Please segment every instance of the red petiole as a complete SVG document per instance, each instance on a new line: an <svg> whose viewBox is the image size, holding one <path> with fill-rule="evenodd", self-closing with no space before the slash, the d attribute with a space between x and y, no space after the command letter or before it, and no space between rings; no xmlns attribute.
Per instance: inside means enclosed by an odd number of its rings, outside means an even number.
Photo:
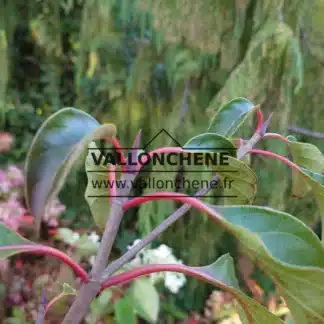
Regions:
<svg viewBox="0 0 324 324"><path fill-rule="evenodd" d="M264 120L262 111L258 108L256 111L257 119L257 126L256 131L257 133L261 133L262 129L263 121Z"/></svg>
<svg viewBox="0 0 324 324"><path fill-rule="evenodd" d="M84 283L88 283L88 278L87 274L84 269L65 253L57 249L47 246L36 244L18 244L20 245L4 246L0 246L0 251L7 251L11 249L16 250L20 250L19 253L30 253L44 255L49 255L53 256L67 264Z"/></svg>

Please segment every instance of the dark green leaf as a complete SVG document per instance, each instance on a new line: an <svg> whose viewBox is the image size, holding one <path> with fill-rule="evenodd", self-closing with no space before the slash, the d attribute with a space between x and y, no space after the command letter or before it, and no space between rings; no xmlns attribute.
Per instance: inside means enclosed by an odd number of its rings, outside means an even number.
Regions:
<svg viewBox="0 0 324 324"><path fill-rule="evenodd" d="M100 125L94 118L82 111L72 108L66 108L59 111L46 120L37 133L34 139L27 156L25 168L26 177L25 192L27 204L31 212L36 218L36 226L38 231L41 219L45 211L46 204L57 194L63 185L66 177L73 165L77 162L91 140L105 137L114 136L116 132L115 126L111 124Z"/></svg>
<svg viewBox="0 0 324 324"><path fill-rule="evenodd" d="M236 148L232 142L226 138L220 135L212 133L206 133L193 137L182 147L186 150L194 152L226 152L236 154Z"/></svg>
<svg viewBox="0 0 324 324"><path fill-rule="evenodd" d="M257 107L250 102L250 101L244 98L239 97L239 98L234 99L229 102L221 107L217 112L212 121L208 129L208 132L213 132L225 136L232 136L244 121L250 113L254 111Z"/></svg>

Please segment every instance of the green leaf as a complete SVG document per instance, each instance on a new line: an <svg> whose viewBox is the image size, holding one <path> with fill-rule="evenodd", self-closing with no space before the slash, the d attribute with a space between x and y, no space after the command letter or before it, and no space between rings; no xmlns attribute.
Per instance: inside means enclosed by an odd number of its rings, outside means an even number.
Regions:
<svg viewBox="0 0 324 324"><path fill-rule="evenodd" d="M116 321L117 324L125 324L123 323L131 324L135 324L137 323L135 313L130 301L130 299L127 295L126 297L117 300L114 304L115 315Z"/></svg>
<svg viewBox="0 0 324 324"><path fill-rule="evenodd" d="M67 244L71 245L75 245L75 244L79 239L75 236L78 236L78 234L70 229L68 228L59 228L57 233L55 236L55 238L62 241Z"/></svg>
<svg viewBox="0 0 324 324"><path fill-rule="evenodd" d="M32 245L34 243L24 238L14 231L5 226L4 224L0 223L0 260L8 258L10 256L21 253L23 251L28 250L28 245ZM14 247L17 245L26 245L26 248L18 248Z"/></svg>
<svg viewBox="0 0 324 324"><path fill-rule="evenodd" d="M63 290L62 294L67 295L76 295L76 290L73 288L67 283L63 283Z"/></svg>
<svg viewBox="0 0 324 324"><path fill-rule="evenodd" d="M226 163L219 163L213 167L215 172L220 179L223 188L224 202L226 204L252 204L255 198L257 191L257 177L253 170L243 162L229 155L236 154L236 148L233 142L220 135L212 133L205 133L192 138L184 145L184 149L193 152L219 152L224 151L228 153Z"/></svg>
<svg viewBox="0 0 324 324"><path fill-rule="evenodd" d="M208 129L208 132L213 132L225 136L232 136L241 125L250 113L254 111L258 106L253 105L250 101L244 98L239 97L239 98L234 99L229 102L221 107L217 112L212 121Z"/></svg>
<svg viewBox="0 0 324 324"><path fill-rule="evenodd" d="M151 323L156 323L158 316L160 305L158 292L157 292L155 287L151 281L147 278L141 278L134 281L131 286L129 290L128 295L135 310L139 315L141 317Z"/></svg>
<svg viewBox="0 0 324 324"><path fill-rule="evenodd" d="M90 240L89 241L88 235L84 234L85 235L81 235L80 239L77 243L77 247L78 249L77 254L81 259L81 257L88 258L92 255L94 255L97 253L99 245L99 243L96 243Z"/></svg>
<svg viewBox="0 0 324 324"><path fill-rule="evenodd" d="M205 133L194 137L189 140L183 147L186 150L196 152L227 152L231 153L236 154L236 148L232 142L226 138L220 135L212 133Z"/></svg>
<svg viewBox="0 0 324 324"><path fill-rule="evenodd" d="M292 317L290 316L286 319L285 324L294 324L295 323Z"/></svg>
<svg viewBox="0 0 324 324"><path fill-rule="evenodd" d="M7 324L27 324L30 323L26 321L25 313L23 309L21 307L15 306L12 310L12 317L9 317L7 320Z"/></svg>
<svg viewBox="0 0 324 324"><path fill-rule="evenodd" d="M240 288L235 273L234 263L233 259L229 254L225 254L218 259L212 264L204 267L191 267L194 271L203 276L203 279L208 281L213 284L218 286L223 289L232 293L236 297L240 304L240 309L243 308L246 317L241 318L243 324L248 323L252 324L263 323L272 323L270 324L283 323L280 319L271 313L264 307L243 293Z"/></svg>
<svg viewBox="0 0 324 324"><path fill-rule="evenodd" d="M52 307L55 309L59 308L61 306L66 304L65 297L70 296L76 296L78 292L67 283L63 283L63 290L60 294L55 297L56 299L56 300ZM52 308L51 309L52 311Z"/></svg>
<svg viewBox="0 0 324 324"><path fill-rule="evenodd" d="M98 159L101 153L94 142L90 142L88 148L88 154L86 158L85 167L86 172L88 181L87 186L85 193L85 198L90 208L93 217L98 228L103 231L105 227L106 221L109 215L110 205L109 192L109 188L104 187L106 186L103 184L109 180L108 167L102 164L96 165L94 161L93 154ZM94 185L94 183L103 185L101 187ZM104 196L106 197L99 197Z"/></svg>
<svg viewBox="0 0 324 324"><path fill-rule="evenodd" d="M91 140L116 135L116 129L114 125L110 124L100 125L94 118L82 111L72 108L65 108L60 110L47 119L38 131L29 150L26 161L25 168L26 179L25 188L25 193L27 204L31 212L36 217L36 228L38 233L42 215L44 214L46 205L60 190L64 183L65 179L72 167L80 158L82 154Z"/></svg>
<svg viewBox="0 0 324 324"><path fill-rule="evenodd" d="M90 323L95 323L104 316L110 313L113 309L111 301L111 299L113 295L112 291L110 289L106 289L98 297L93 300L90 306L91 311L90 313L91 319Z"/></svg>
<svg viewBox="0 0 324 324"><path fill-rule="evenodd" d="M294 162L299 166L314 172L319 173L324 172L324 156L320 150L314 145L307 143L298 142L293 136L288 136L287 138L289 146ZM304 177L297 171L293 170L292 189L294 196L302 197L310 190L310 186L305 184Z"/></svg>
<svg viewBox="0 0 324 324"><path fill-rule="evenodd" d="M324 176L318 173L308 170L304 168L299 168L301 169L300 178L302 180L304 180L304 184L300 184L301 186L307 184L313 191L319 207L322 216L322 220L324 220Z"/></svg>
<svg viewBox="0 0 324 324"><path fill-rule="evenodd" d="M245 206L214 206L206 204L210 209L208 213L214 221L221 225L235 236L243 247L248 251L249 257L257 263L276 283L295 319L297 324L318 323L324 323L324 304L322 303L324 275L324 248L315 234L299 220L288 214L268 208Z"/></svg>
<svg viewBox="0 0 324 324"><path fill-rule="evenodd" d="M251 204L253 203L257 193L257 177L253 170L247 165L244 162L230 156L228 156L228 165L217 165L215 168L215 173L220 179L223 186L224 204ZM227 196L234 196L232 197L225 197Z"/></svg>

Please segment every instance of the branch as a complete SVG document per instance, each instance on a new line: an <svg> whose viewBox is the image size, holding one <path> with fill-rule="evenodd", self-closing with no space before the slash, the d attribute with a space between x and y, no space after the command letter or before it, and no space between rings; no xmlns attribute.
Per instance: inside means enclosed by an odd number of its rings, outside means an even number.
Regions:
<svg viewBox="0 0 324 324"><path fill-rule="evenodd" d="M120 190L118 194L124 197L112 197L112 202L109 216L105 228L96 258L92 269L89 275L89 282L83 285L69 311L66 315L62 323L63 324L79 324L87 314L90 303L96 296L100 292L101 286L100 282L115 239L124 213L123 205L127 200L127 196L131 188L131 181L135 178L133 174L126 173L121 180L125 180L126 186Z"/></svg>
<svg viewBox="0 0 324 324"><path fill-rule="evenodd" d="M118 259L108 265L104 272L104 276L102 277L102 281L106 281L109 276L110 276L123 266L125 264L133 259L143 248L149 244L154 240L163 232L174 223L179 219L185 215L192 207L190 204L185 204L174 212L159 225L155 229ZM237 154L238 159L242 159L256 144L261 138L260 132L256 132L247 143L240 147ZM211 189L210 184L208 188L204 188L198 191L194 196L202 196L207 194ZM219 178L216 176L211 179L209 184L214 181L219 181Z"/></svg>
<svg viewBox="0 0 324 324"><path fill-rule="evenodd" d="M313 131L302 128L299 128L295 126L289 126L288 129L289 130L296 133L308 136L319 139L324 139L324 133L318 132L313 132Z"/></svg>
<svg viewBox="0 0 324 324"><path fill-rule="evenodd" d="M44 288L44 291L40 299L40 303L36 319L35 324L43 324L45 317L45 313L46 313L45 309L47 302L46 291Z"/></svg>
<svg viewBox="0 0 324 324"><path fill-rule="evenodd" d="M179 125L177 126L180 126L182 122L183 122L187 111L189 107L188 102L189 93L190 83L190 79L189 79L185 81L185 88L184 90L182 103L180 109Z"/></svg>

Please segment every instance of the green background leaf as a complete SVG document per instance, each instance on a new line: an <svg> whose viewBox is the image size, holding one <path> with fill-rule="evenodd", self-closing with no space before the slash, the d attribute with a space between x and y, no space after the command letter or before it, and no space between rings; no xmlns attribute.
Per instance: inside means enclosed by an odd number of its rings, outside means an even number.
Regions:
<svg viewBox="0 0 324 324"><path fill-rule="evenodd" d="M134 281L131 286L128 292L128 295L134 308L139 315L144 319L151 323L155 323L157 322L160 306L160 302L158 293L154 285L149 279L144 277Z"/></svg>
<svg viewBox="0 0 324 324"><path fill-rule="evenodd" d="M125 297L117 300L114 304L115 315L116 321L117 324L125 324L123 323L131 324L135 324L137 323L135 313L130 301L130 298L127 296Z"/></svg>

